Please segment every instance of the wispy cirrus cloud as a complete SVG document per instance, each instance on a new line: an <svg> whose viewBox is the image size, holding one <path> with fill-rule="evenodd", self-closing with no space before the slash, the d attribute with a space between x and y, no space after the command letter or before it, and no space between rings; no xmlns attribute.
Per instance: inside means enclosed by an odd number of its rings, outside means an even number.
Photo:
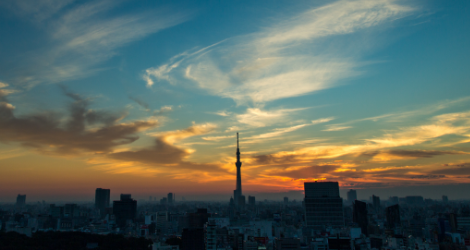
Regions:
<svg viewBox="0 0 470 250"><path fill-rule="evenodd" d="M156 68L161 70L148 70L143 77L147 80L147 85L153 82L152 78L159 80L169 80L172 84L193 81L199 87L206 90L211 94L233 99L238 103L264 103L275 100L308 94L320 90L333 87L338 84L338 80L359 74L355 69L360 63L357 58L350 57L350 53L339 48L332 50L326 50L320 46L326 39L353 33L388 23L412 13L414 9L389 0L359 0L355 1L338 1L318 8L314 8L277 23L254 34L230 39L209 48L204 49L199 53L186 53L176 61L175 59Z"/></svg>
<svg viewBox="0 0 470 250"><path fill-rule="evenodd" d="M183 130L177 130L162 132L155 133L149 134L163 139L162 140L169 144L174 144L174 143L183 139L197 135L200 135L209 133L213 131L217 128L216 124L209 123L206 123L202 124L194 124L190 127Z"/></svg>
<svg viewBox="0 0 470 250"><path fill-rule="evenodd" d="M423 125L408 127L404 127L394 131L387 131L382 136L368 139L364 139L364 143L360 144L340 145L324 145L300 148L294 151L283 151L272 154L266 157L276 162L294 162L301 163L310 162L317 159L332 159L347 155L359 156L368 152L372 152L380 150L390 149L392 151L383 151L381 155L387 154L390 159L404 158L408 156L408 158L421 156L421 157L449 154L465 154L464 152L446 151L413 151L401 151L395 148L407 146L413 146L434 140L437 138L448 135L457 135L467 137L470 130L470 112L459 112L440 115L433 117L430 123ZM387 160L384 156L381 160Z"/></svg>
<svg viewBox="0 0 470 250"><path fill-rule="evenodd" d="M35 13L41 16L34 16L37 26L45 30L48 41L47 45L28 54L26 61L21 61L22 66L20 70L15 69L6 74L12 83L18 84L31 85L42 83L52 83L85 77L105 68L96 67L117 54L117 49L159 31L176 25L189 19L191 15L187 12L173 12L161 9L120 15L113 14L112 10L124 2L102 0L99 1L69 4L72 1L32 1L31 5L25 4L11 4L11 8L23 18L29 17L28 13Z"/></svg>
<svg viewBox="0 0 470 250"><path fill-rule="evenodd" d="M220 116L227 117L231 115L231 112L229 112L222 110L223 111L214 112L210 112L208 113L218 115Z"/></svg>
<svg viewBox="0 0 470 250"><path fill-rule="evenodd" d="M7 83L1 82L0 83L0 88L4 88L9 86Z"/></svg>
<svg viewBox="0 0 470 250"><path fill-rule="evenodd" d="M301 125L297 125L285 128L280 128L274 129L274 131L257 135L256 135L246 138L248 140L264 139L276 137L280 136L286 133L295 131L310 125L312 124L299 124Z"/></svg>
<svg viewBox="0 0 470 250"><path fill-rule="evenodd" d="M327 128L322 131L326 131L329 132L334 131L341 131L352 128L351 126L346 126L339 124L335 124L327 126Z"/></svg>
<svg viewBox="0 0 470 250"><path fill-rule="evenodd" d="M27 19L31 19L32 22L41 22L45 20L50 18L62 9L68 5L69 5L76 0L43 0L39 1L33 0L18 1L12 0L6 0L1 2L0 6L3 6L7 8L11 11L20 16Z"/></svg>
<svg viewBox="0 0 470 250"><path fill-rule="evenodd" d="M326 123L335 119L334 117L331 117L327 118L322 118L314 120L311 121L311 122L313 125L322 123Z"/></svg>
<svg viewBox="0 0 470 250"><path fill-rule="evenodd" d="M9 84L2 82L0 82L0 101L2 101L2 97L4 97L13 93L17 92L16 90L12 89L5 89L10 86L9 85Z"/></svg>
<svg viewBox="0 0 470 250"><path fill-rule="evenodd" d="M297 111L305 110L307 108L286 109L264 110L257 108L248 108L246 113L236 115L236 118L239 123L245 124L254 127L263 127L278 123L290 114Z"/></svg>
<svg viewBox="0 0 470 250"><path fill-rule="evenodd" d="M231 136L216 136L206 137L202 137L203 140L208 141L218 141L226 139L232 138L236 137L233 135L229 135Z"/></svg>

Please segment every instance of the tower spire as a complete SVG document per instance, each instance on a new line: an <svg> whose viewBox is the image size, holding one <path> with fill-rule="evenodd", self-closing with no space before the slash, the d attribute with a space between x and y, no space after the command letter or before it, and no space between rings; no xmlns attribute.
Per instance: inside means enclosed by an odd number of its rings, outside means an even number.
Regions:
<svg viewBox="0 0 470 250"><path fill-rule="evenodd" d="M239 150L239 134L237 131L237 150Z"/></svg>
<svg viewBox="0 0 470 250"><path fill-rule="evenodd" d="M234 190L234 196L235 204L238 204L238 201L241 199L238 197L242 196L242 190L241 171L241 167L242 163L240 160L239 138L239 133L237 131L237 150L236 154L237 158L237 162L235 164L237 168L237 175L236 186L236 190Z"/></svg>

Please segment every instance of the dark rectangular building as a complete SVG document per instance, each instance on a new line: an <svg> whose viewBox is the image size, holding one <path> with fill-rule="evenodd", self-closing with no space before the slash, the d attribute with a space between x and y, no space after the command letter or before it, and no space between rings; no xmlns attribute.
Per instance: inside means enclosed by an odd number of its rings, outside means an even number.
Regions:
<svg viewBox="0 0 470 250"><path fill-rule="evenodd" d="M102 218L105 214L106 209L110 207L110 189L107 189L97 188L95 192L95 208L100 210L100 215Z"/></svg>
<svg viewBox="0 0 470 250"><path fill-rule="evenodd" d="M338 227L344 226L342 199L339 195L339 186L338 182L304 182L305 197L304 200L305 205L306 225L309 227L320 229L327 226Z"/></svg>
<svg viewBox="0 0 470 250"><path fill-rule="evenodd" d="M116 224L120 227L125 227L127 222L128 221L132 221L134 220L136 216L137 206L137 201L132 199L130 194L121 194L121 200L117 201L113 201L113 213L115 216L116 220Z"/></svg>
<svg viewBox="0 0 470 250"><path fill-rule="evenodd" d="M196 213L190 213L187 215L188 223L189 228L203 228L205 223L209 222L208 221L209 215L207 212L207 209L203 208L198 208Z"/></svg>
<svg viewBox="0 0 470 250"><path fill-rule="evenodd" d="M376 213L380 213L381 209L381 204L380 197L373 195L372 197L373 207Z"/></svg>
<svg viewBox="0 0 470 250"><path fill-rule="evenodd" d="M368 218L367 203L356 200L353 205L353 222L357 224L361 229L362 233L363 234L367 236L369 235L368 230Z"/></svg>
<svg viewBox="0 0 470 250"><path fill-rule="evenodd" d="M386 215L387 225L389 229L393 229L401 226L400 213L399 205L394 205L386 208Z"/></svg>
<svg viewBox="0 0 470 250"><path fill-rule="evenodd" d="M169 205L173 204L173 199L174 201L173 197L173 193L168 193L167 197L167 201Z"/></svg>
<svg viewBox="0 0 470 250"><path fill-rule="evenodd" d="M249 196L248 198L248 202L249 206L254 207L256 203L255 202L255 197L253 196Z"/></svg>
<svg viewBox="0 0 470 250"><path fill-rule="evenodd" d="M20 208L25 206L26 195L24 195L18 194L16 202L16 206Z"/></svg>

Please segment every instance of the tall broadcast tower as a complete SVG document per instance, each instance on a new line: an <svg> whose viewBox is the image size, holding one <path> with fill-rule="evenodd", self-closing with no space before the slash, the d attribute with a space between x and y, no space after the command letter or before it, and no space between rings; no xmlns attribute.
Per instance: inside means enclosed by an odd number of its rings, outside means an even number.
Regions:
<svg viewBox="0 0 470 250"><path fill-rule="evenodd" d="M239 203L242 197L244 200L244 196L242 195L242 191L241 172L241 168L242 162L240 162L240 158L239 141L239 136L237 131L237 151L236 153L237 157L237 161L235 164L237 168L237 173L236 190L234 190L234 201L236 205L243 205Z"/></svg>

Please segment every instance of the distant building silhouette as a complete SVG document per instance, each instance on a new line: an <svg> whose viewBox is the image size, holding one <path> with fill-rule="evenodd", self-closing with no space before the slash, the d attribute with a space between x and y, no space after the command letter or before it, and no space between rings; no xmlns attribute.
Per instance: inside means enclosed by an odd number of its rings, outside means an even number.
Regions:
<svg viewBox="0 0 470 250"><path fill-rule="evenodd" d="M326 226L339 227L344 226L342 199L339 195L339 187L338 182L305 182L304 185L305 196L304 201L305 205L306 223L308 227L318 228L322 228Z"/></svg>
<svg viewBox="0 0 470 250"><path fill-rule="evenodd" d="M400 213L400 209L398 203L397 205L393 205L386 208L385 213L386 211L386 218L387 224L389 229L394 229L397 227L401 227Z"/></svg>
<svg viewBox="0 0 470 250"><path fill-rule="evenodd" d="M241 201L242 192L242 188L241 171L242 162L240 162L240 158L239 141L239 135L237 131L237 152L236 150L237 161L235 164L237 169L237 173L236 188L234 191L234 197L235 205L237 205L238 206L240 201Z"/></svg>
<svg viewBox="0 0 470 250"><path fill-rule="evenodd" d="M127 221L132 221L136 218L137 202L137 201L132 199L130 194L121 194L121 196L119 201L113 201L113 214L115 215L116 219L116 224L120 227L125 227L127 223Z"/></svg>
<svg viewBox="0 0 470 250"><path fill-rule="evenodd" d="M16 205L18 208L22 208L24 207L26 202L25 203L26 199L26 195L24 195L18 194L16 201Z"/></svg>
<svg viewBox="0 0 470 250"><path fill-rule="evenodd" d="M55 206L55 204L50 204L50 214L52 218L59 218L63 216L64 212L64 207L62 206Z"/></svg>
<svg viewBox="0 0 470 250"><path fill-rule="evenodd" d="M173 204L173 193L168 193L167 197L167 201L169 205Z"/></svg>
<svg viewBox="0 0 470 250"><path fill-rule="evenodd" d="M155 216L156 224L156 229L157 235L159 235L166 234L167 230L167 227L169 219L169 215L167 211L158 211L160 212L156 212L156 218Z"/></svg>
<svg viewBox="0 0 470 250"><path fill-rule="evenodd" d="M244 195L240 195L238 198L238 205L237 205L239 210L244 210L245 208L246 203L246 199Z"/></svg>
<svg viewBox="0 0 470 250"><path fill-rule="evenodd" d="M443 195L442 198L443 203L444 202L448 202L448 196L447 195Z"/></svg>
<svg viewBox="0 0 470 250"><path fill-rule="evenodd" d="M284 197L284 204L287 205L288 203L288 197Z"/></svg>
<svg viewBox="0 0 470 250"><path fill-rule="evenodd" d="M64 212L64 217L72 218L73 217L79 217L80 213L79 206L76 204L65 204L64 207L63 214Z"/></svg>
<svg viewBox="0 0 470 250"><path fill-rule="evenodd" d="M405 202L410 205L422 205L424 204L424 200L422 196L406 196L405 198Z"/></svg>
<svg viewBox="0 0 470 250"><path fill-rule="evenodd" d="M356 190L350 189L347 193L347 199L349 204L353 204L353 203L357 198L357 194Z"/></svg>
<svg viewBox="0 0 470 250"><path fill-rule="evenodd" d="M110 189L107 189L97 188L95 192L95 208L100 210L100 215L102 218L105 214L106 209L110 207Z"/></svg>
<svg viewBox="0 0 470 250"><path fill-rule="evenodd" d="M255 197L253 196L249 196L248 198L248 202L249 206L254 207L256 204Z"/></svg>
<svg viewBox="0 0 470 250"><path fill-rule="evenodd" d="M367 204L364 202L357 200L355 200L353 204L353 222L357 224L361 229L362 233L367 236L369 235L368 230L368 217Z"/></svg>
<svg viewBox="0 0 470 250"><path fill-rule="evenodd" d="M373 207L376 213L379 213L381 209L380 210L381 206L380 197L373 195L372 197L372 201Z"/></svg>

